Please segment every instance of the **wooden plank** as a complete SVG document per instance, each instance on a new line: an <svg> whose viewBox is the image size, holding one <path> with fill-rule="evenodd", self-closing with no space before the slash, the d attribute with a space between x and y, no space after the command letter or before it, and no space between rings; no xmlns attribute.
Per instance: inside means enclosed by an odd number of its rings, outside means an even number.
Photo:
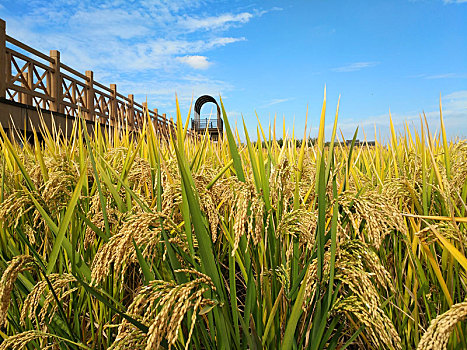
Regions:
<svg viewBox="0 0 467 350"><path fill-rule="evenodd" d="M123 100L123 102L128 103L130 102L130 99L123 95L117 92L117 97Z"/></svg>
<svg viewBox="0 0 467 350"><path fill-rule="evenodd" d="M45 70L41 76L34 65L33 70L33 74L36 75L37 79L37 83L33 83L32 89L34 90L38 88L42 89L43 90L45 94L50 94L50 86L46 86L48 78L46 81L44 85L44 78L46 78L48 74L48 70Z"/></svg>
<svg viewBox="0 0 467 350"><path fill-rule="evenodd" d="M142 104L136 103L138 102L133 102L133 105L137 107L139 107L140 110L143 110L144 109L144 105Z"/></svg>
<svg viewBox="0 0 467 350"><path fill-rule="evenodd" d="M88 111L88 109L84 107L80 106L77 104L66 101L62 101L63 106L65 107L65 106L75 110L77 111L79 108L82 112L87 113Z"/></svg>
<svg viewBox="0 0 467 350"><path fill-rule="evenodd" d="M10 83L8 84L7 85L7 89L13 90L20 93L28 95L32 97L37 97L43 99L45 99L49 101L53 101L53 99L49 96L44 94L37 91L31 91L30 89L17 85Z"/></svg>
<svg viewBox="0 0 467 350"><path fill-rule="evenodd" d="M6 36L6 41L26 51L35 55L36 56L49 62L51 62L51 58L50 57L31 47L7 35Z"/></svg>
<svg viewBox="0 0 467 350"><path fill-rule="evenodd" d="M135 124L134 121L134 96L133 94L129 94L128 97L130 101L128 108L128 113L127 111L128 119L128 124L130 127L130 129L133 129Z"/></svg>
<svg viewBox="0 0 467 350"><path fill-rule="evenodd" d="M33 105L33 99L32 92L36 92L33 89L33 62L29 62L28 65L28 69L27 73L23 73L24 77L23 81L24 85L31 93L25 93L24 97L24 103L29 105Z"/></svg>
<svg viewBox="0 0 467 350"><path fill-rule="evenodd" d="M104 97L110 100L112 98L111 94L108 94L99 90L95 90L94 88L95 95L103 96Z"/></svg>
<svg viewBox="0 0 467 350"><path fill-rule="evenodd" d="M60 63L60 68L67 71L72 74L84 80L85 82L89 80L88 79L87 76L66 65L62 63Z"/></svg>
<svg viewBox="0 0 467 350"><path fill-rule="evenodd" d="M7 64L10 64L9 59L7 63L6 40L6 22L0 18L0 97L6 98L7 66Z"/></svg>
<svg viewBox="0 0 467 350"><path fill-rule="evenodd" d="M110 98L109 96L106 100L104 93L94 91L94 96L95 108L97 105L97 111L94 113L106 114L106 110L108 115L109 112L109 108Z"/></svg>
<svg viewBox="0 0 467 350"><path fill-rule="evenodd" d="M172 120L168 120L165 114L160 116L157 109L149 110L147 104L141 104L135 101L133 95L124 96L116 91L116 85L109 87L94 81L92 72L88 71L84 74L60 62L60 52L55 50L50 51L50 57L7 35L5 21L0 19L0 97L6 97L7 91L12 100L18 94L18 99L28 105L37 104L48 107L55 112L62 112L66 109L74 116L79 108L86 113L86 120L94 120L96 116L103 123L117 124L118 119L126 121L131 129L139 128L144 121L146 110L154 124L163 129L166 134L173 133L175 129L175 125ZM7 46L8 43L33 55L38 59L25 55ZM11 73L12 63L18 72L14 78ZM50 63L49 67L36 59L45 60ZM25 62L20 68L15 58ZM71 100L69 102L63 100L64 95ZM43 73L39 74L38 68L44 69ZM34 83L35 75L38 83ZM13 83L22 84L22 87Z"/></svg>
<svg viewBox="0 0 467 350"><path fill-rule="evenodd" d="M66 79L70 81L79 85L84 88L85 86L86 88L87 84L78 80L75 78L71 77L71 76L66 74L62 72L61 73L61 77Z"/></svg>
<svg viewBox="0 0 467 350"><path fill-rule="evenodd" d="M52 111L57 112L61 112L62 110L61 104L62 100L61 78L59 69L60 65L60 52L57 50L50 50L50 56L52 60L50 64L51 72L52 70L50 81L50 93L53 100L51 106Z"/></svg>
<svg viewBox="0 0 467 350"><path fill-rule="evenodd" d="M95 115L100 123L105 125L108 120L108 115L104 113L100 112L95 112Z"/></svg>
<svg viewBox="0 0 467 350"><path fill-rule="evenodd" d="M12 49L7 47L6 50L6 52L10 54L12 57L16 57L23 60L27 62L33 62L34 64L35 65L45 70L50 70L52 69L48 66L38 61L34 60L34 59L16 51Z"/></svg>
<svg viewBox="0 0 467 350"><path fill-rule="evenodd" d="M116 84L112 84L111 83L110 88L112 92L111 95L111 99L110 108L111 106L110 112L110 116L109 120L111 125L114 126L118 124L118 114L117 95L117 86Z"/></svg>
<svg viewBox="0 0 467 350"><path fill-rule="evenodd" d="M93 121L94 119L94 103L93 72L91 71L86 71L87 83L87 99L86 104L87 112L85 115L87 120L89 120Z"/></svg>
<svg viewBox="0 0 467 350"><path fill-rule="evenodd" d="M17 72L15 76L10 75L7 80L7 84L17 82L24 83L24 78L25 70L27 69L29 62L28 62L20 68L15 59L11 56L10 67L11 69L11 63L13 64Z"/></svg>
<svg viewBox="0 0 467 350"><path fill-rule="evenodd" d="M94 85L102 89L111 94L112 92L112 90L108 87L107 87L104 85L95 81L94 80ZM94 90L98 91L97 89Z"/></svg>

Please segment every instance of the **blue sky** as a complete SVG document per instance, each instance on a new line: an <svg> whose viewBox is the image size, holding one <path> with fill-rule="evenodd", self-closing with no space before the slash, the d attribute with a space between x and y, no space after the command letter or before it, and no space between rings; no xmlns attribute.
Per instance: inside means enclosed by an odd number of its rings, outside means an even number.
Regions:
<svg viewBox="0 0 467 350"><path fill-rule="evenodd" d="M191 97L205 94L222 95L229 117L241 123L242 114L251 133L256 134L256 112L265 127L277 114L280 127L284 117L290 132L294 121L297 133L303 134L307 105L313 135L318 122L325 84L327 89L327 118L331 125L339 95L341 95L339 124L346 138L350 138L358 124L367 134L368 139L374 139L374 127L384 136L388 134L389 110L400 131L404 120L418 125L419 114L425 111L434 130L439 126L439 96L441 92L446 126L449 137L467 137L467 0L315 1L265 1L261 2L184 0L180 1L146 0L133 1L43 0L18 0L0 3L0 17L6 21L8 34L44 52L54 49L60 50L62 62L81 71L93 70L95 80L105 84L116 83L119 91L125 94L134 93L138 101L148 100L150 107L174 116L175 92L179 95L182 111L186 117ZM210 114L211 109L206 104L202 112Z"/></svg>

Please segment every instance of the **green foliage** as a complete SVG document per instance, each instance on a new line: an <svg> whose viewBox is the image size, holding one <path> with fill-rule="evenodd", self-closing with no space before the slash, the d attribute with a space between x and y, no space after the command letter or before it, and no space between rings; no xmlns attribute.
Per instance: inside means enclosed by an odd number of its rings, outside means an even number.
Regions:
<svg viewBox="0 0 467 350"><path fill-rule="evenodd" d="M237 349L330 349L363 348L413 349L420 344L428 350L442 327L449 349L465 348L466 327L462 323L466 288L466 258L467 146L465 141L448 142L443 129L439 137L433 137L423 120L420 131L406 129L398 135L391 124L391 143L369 145L364 142L340 140L337 136L337 109L330 142L324 140L326 103L324 99L318 137L296 140L294 135L276 140L276 124L266 134L259 123L254 143L244 126L245 142L240 142L238 130L232 129L221 101L226 130L223 141L214 142L205 135L198 138L189 135L177 107L177 128L168 140L160 137L149 121L141 131L115 130L108 134L89 135L78 121L70 139L62 139L56 130L42 131L43 143L36 134L33 146L21 140L20 145L8 139L3 131L0 143L0 338L0 349L26 346L31 349L53 345L61 349L148 349L152 348ZM434 325L421 340L431 321L439 315Z"/></svg>

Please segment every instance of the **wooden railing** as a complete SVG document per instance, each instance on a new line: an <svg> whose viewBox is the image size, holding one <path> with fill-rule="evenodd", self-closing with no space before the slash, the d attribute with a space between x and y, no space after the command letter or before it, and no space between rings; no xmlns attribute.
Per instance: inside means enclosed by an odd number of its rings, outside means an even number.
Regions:
<svg viewBox="0 0 467 350"><path fill-rule="evenodd" d="M118 92L116 84L112 84L108 87L93 80L93 71L87 71L83 74L66 65L60 61L60 52L52 49L49 56L17 40L6 34L6 22L0 19L0 98L76 117L81 113L86 120L100 123L109 126L128 125L131 129L139 129L143 124L148 114L158 133L167 135L175 130L175 126L172 120L168 120L165 114L159 115L157 109L149 110L145 102L140 104L134 101L134 95L124 96Z"/></svg>

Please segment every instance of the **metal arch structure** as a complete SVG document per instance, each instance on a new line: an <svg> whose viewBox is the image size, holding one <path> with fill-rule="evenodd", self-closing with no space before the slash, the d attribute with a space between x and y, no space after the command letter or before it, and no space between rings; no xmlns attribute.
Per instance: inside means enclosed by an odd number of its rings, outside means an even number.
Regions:
<svg viewBox="0 0 467 350"><path fill-rule="evenodd" d="M221 113L220 112L220 108L217 102L212 96L208 95L203 95L198 98L195 103L194 109L195 115L195 120L200 120L200 115L201 107L205 104L211 102L215 104L217 108L217 120L221 119L220 117Z"/></svg>
<svg viewBox="0 0 467 350"><path fill-rule="evenodd" d="M203 133L207 130L213 140L217 140L222 137L223 131L223 121L222 121L220 108L215 98L209 95L203 95L198 98L195 103L194 110L194 119L192 119L192 129L194 132ZM212 120L207 118L203 119L200 116L202 106L207 103L215 103L217 110L217 119Z"/></svg>

